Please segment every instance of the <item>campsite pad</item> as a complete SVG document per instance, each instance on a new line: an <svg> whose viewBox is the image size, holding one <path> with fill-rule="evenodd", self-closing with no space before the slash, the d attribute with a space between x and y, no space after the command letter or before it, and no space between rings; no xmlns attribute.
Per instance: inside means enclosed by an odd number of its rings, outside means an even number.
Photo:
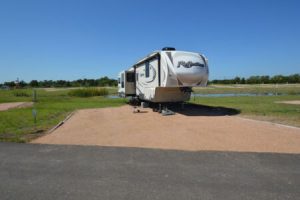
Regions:
<svg viewBox="0 0 300 200"><path fill-rule="evenodd" d="M0 103L0 111L3 111L14 108L20 108L29 107L33 105L33 102L11 102L9 103Z"/></svg>
<svg viewBox="0 0 300 200"><path fill-rule="evenodd" d="M51 133L32 141L34 143L57 144L93 145L108 146L135 147L149 148L168 149L195 151L205 150L228 151L263 152L300 153L300 129L271 123L245 119L235 115L234 111L217 108L208 109L204 107L197 110L196 108L186 108L186 110L169 116L163 116L149 109L142 109L142 113L133 113L133 108L127 105L121 107L113 108L91 109L79 110L63 125Z"/></svg>

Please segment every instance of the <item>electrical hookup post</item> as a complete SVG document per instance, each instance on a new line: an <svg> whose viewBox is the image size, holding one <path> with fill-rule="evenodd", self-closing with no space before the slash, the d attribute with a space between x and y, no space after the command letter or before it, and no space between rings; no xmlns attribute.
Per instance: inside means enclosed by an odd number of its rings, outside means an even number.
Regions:
<svg viewBox="0 0 300 200"><path fill-rule="evenodd" d="M32 111L33 121L35 126L36 126L37 118L37 112L36 108L33 108Z"/></svg>
<svg viewBox="0 0 300 200"><path fill-rule="evenodd" d="M37 93L36 89L33 89L33 96L32 101L34 102L32 112L33 120L35 128L36 128L37 118L37 110L35 106L35 104L37 101Z"/></svg>
<svg viewBox="0 0 300 200"><path fill-rule="evenodd" d="M33 89L33 102L37 102L37 93L36 89Z"/></svg>

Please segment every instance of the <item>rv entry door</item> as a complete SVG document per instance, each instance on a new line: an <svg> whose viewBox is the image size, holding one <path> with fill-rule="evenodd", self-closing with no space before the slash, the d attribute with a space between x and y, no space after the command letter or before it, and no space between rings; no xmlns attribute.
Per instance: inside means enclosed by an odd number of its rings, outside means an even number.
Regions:
<svg viewBox="0 0 300 200"><path fill-rule="evenodd" d="M125 95L128 96L134 96L136 94L135 81L135 72L133 71L126 71L126 75L125 88Z"/></svg>

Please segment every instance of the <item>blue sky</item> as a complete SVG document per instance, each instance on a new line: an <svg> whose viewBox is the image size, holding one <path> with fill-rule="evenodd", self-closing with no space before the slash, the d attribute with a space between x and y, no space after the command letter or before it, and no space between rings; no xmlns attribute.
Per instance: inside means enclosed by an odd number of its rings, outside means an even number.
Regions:
<svg viewBox="0 0 300 200"><path fill-rule="evenodd" d="M221 78L230 78L235 76L266 75L300 73L300 1L242 0L236 1L226 0L208 0L204 1L190 0L173 1L167 0L118 0L101 1L79 0L35 0L18 1L12 0L0 0L0 82L15 80L17 78L27 81L34 79L42 80L57 79L72 80L82 78L98 78L104 76L116 78L118 72L129 67L148 53L166 46L172 46L180 50L200 52L208 57L210 66L210 79Z"/></svg>

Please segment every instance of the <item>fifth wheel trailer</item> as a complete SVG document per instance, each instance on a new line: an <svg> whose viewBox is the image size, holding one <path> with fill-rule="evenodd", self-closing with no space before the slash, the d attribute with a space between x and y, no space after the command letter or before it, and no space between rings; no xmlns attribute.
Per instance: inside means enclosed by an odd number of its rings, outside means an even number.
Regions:
<svg viewBox="0 0 300 200"><path fill-rule="evenodd" d="M177 102L183 102L189 100L191 95L191 87L206 86L207 84L209 71L208 66L208 61L202 54L184 51L178 51L174 48L166 47L159 51L156 51L148 55L140 60L127 70L120 72L118 78L118 92L119 96L124 97L131 96L136 98L141 101L147 101L156 103Z"/></svg>

